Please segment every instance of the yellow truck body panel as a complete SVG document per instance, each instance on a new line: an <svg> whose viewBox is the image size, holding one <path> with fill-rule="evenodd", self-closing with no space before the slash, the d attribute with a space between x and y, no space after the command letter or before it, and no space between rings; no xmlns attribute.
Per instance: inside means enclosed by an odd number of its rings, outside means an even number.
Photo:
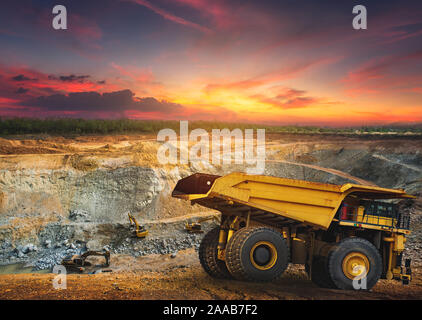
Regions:
<svg viewBox="0 0 422 320"><path fill-rule="evenodd" d="M250 175L242 173L233 173L222 177L198 173L183 179L179 181L173 192L174 197L195 201L206 206L213 207L213 202L224 200L275 214L285 218L326 229L329 227L343 200L350 195L355 195L360 198L371 199L414 198L403 190L390 189L352 184L337 185L260 175Z"/></svg>

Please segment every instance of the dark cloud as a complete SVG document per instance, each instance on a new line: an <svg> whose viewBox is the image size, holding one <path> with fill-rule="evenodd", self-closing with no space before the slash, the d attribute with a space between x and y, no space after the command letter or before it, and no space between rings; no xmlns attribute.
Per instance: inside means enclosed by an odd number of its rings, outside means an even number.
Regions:
<svg viewBox="0 0 422 320"><path fill-rule="evenodd" d="M173 103L166 101L162 100L160 101L152 97L147 97L145 98L136 98L134 102L134 105L138 110L148 112L158 111L165 112L169 112L179 110L184 107L179 104Z"/></svg>
<svg viewBox="0 0 422 320"><path fill-rule="evenodd" d="M102 81L97 81L98 84L106 84L106 80L100 80Z"/></svg>
<svg viewBox="0 0 422 320"><path fill-rule="evenodd" d="M53 80L59 80L65 82L84 82L87 78L91 78L90 77L89 75L81 75L77 76L77 75L72 74L67 76L66 75L60 76L56 77L58 76L51 75L47 77L50 79Z"/></svg>
<svg viewBox="0 0 422 320"><path fill-rule="evenodd" d="M30 90L22 87L20 87L14 92L17 94L24 94L28 92Z"/></svg>
<svg viewBox="0 0 422 320"><path fill-rule="evenodd" d="M40 108L44 111L86 111L90 112L94 111L99 112L123 112L127 110L134 110L142 112L153 112L170 113L183 110L183 106L162 100L162 102L152 97L142 98L136 98L131 90L123 90L119 91L106 93L90 92L85 92L69 93L68 95L60 94L56 94L48 96L41 96L33 99L27 100L24 104L31 107L36 107Z"/></svg>
<svg viewBox="0 0 422 320"><path fill-rule="evenodd" d="M12 77L12 80L15 81L19 82L28 81L35 81L39 80L35 78L30 78L22 74L21 74L19 75L18 75L14 77Z"/></svg>

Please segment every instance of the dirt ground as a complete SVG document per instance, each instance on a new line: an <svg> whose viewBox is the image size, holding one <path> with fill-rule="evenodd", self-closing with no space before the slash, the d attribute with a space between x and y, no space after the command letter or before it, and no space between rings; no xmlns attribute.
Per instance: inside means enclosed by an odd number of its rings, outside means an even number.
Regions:
<svg viewBox="0 0 422 320"><path fill-rule="evenodd" d="M178 253L176 257L155 255L134 258L129 256L112 257L112 273L86 274L68 274L67 279L67 290L55 290L52 285L55 274L16 274L0 275L0 299L66 299L86 300L95 299L166 299L170 300L177 299L189 300L202 299L210 299L225 300L238 299L247 300L251 299L276 300L333 300L342 299L387 300L394 299L407 300L422 299L422 270L418 268L414 271L414 280L410 285L404 286L400 282L381 280L370 292L356 291L344 291L318 288L307 278L303 268L290 266L280 280L270 283L254 283L229 280L220 280L211 278L202 269L193 248Z"/></svg>

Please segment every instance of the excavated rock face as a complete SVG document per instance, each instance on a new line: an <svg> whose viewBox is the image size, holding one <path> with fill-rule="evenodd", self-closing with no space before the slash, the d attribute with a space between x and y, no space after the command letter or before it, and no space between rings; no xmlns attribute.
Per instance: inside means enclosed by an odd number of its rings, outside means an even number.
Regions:
<svg viewBox="0 0 422 320"><path fill-rule="evenodd" d="M323 183L338 184L340 185L345 183L354 182L347 178L328 172L309 167L303 166L299 163L270 163L266 165L264 174L273 176L310 181Z"/></svg>
<svg viewBox="0 0 422 320"><path fill-rule="evenodd" d="M119 222L127 219L127 212L144 212L146 218L154 217L154 202L162 188L161 183L155 171L151 168L133 167L127 167L113 170L100 169L86 173L82 173L74 170L44 170L38 171L32 170L0 171L0 185L2 185L2 196L0 210L1 217L15 217L28 214L56 215L73 220L80 220L83 216L85 220L109 222Z"/></svg>
<svg viewBox="0 0 422 320"><path fill-rule="evenodd" d="M339 148L333 150L325 149L312 152L308 154L309 158L313 159L312 163L324 167L331 168L346 172L352 175L372 182L380 186L388 188L403 188L408 192L414 194L422 191L422 156L419 152L395 153L388 151L377 150L371 151L365 148L359 149L351 149Z"/></svg>
<svg viewBox="0 0 422 320"><path fill-rule="evenodd" d="M13 249L13 254L18 258L28 257L35 254L37 250L27 250L27 245L37 245L42 249L70 249L75 251L79 248L87 247L91 249L100 249L116 235L116 226L123 223L127 223L127 212L141 213L143 219L153 219L156 212L156 204L163 185L154 169L139 167L126 167L112 170L98 169L87 173L74 170L4 170L0 172L1 197L0 206L0 237L2 241L2 248L0 255L1 262L8 262L10 255L6 251Z"/></svg>

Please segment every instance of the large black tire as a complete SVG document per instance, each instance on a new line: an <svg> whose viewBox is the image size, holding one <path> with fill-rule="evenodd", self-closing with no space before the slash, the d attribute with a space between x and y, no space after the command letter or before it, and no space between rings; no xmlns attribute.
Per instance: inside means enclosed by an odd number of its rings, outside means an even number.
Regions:
<svg viewBox="0 0 422 320"><path fill-rule="evenodd" d="M287 267L289 262L289 251L285 240L281 234L272 229L264 227L256 227L254 228L245 228L241 229L234 234L230 240L226 248L226 254L225 258L227 267L233 277L239 280L264 281L270 281L281 276Z"/></svg>
<svg viewBox="0 0 422 320"><path fill-rule="evenodd" d="M311 281L319 287L324 288L336 288L329 275L327 259L325 257L315 256L314 255L311 268L310 269L308 265L305 266L306 272L310 275Z"/></svg>
<svg viewBox="0 0 422 320"><path fill-rule="evenodd" d="M330 277L333 282L338 289L349 290L357 289L370 290L377 282L381 277L383 266L381 255L373 244L362 238L355 237L351 238L347 238L338 243L330 253L328 259L328 269ZM366 273L366 286L362 286L365 282L363 281L354 289L352 275L349 271L348 273L347 261L353 261L349 259L366 260L367 268Z"/></svg>
<svg viewBox="0 0 422 320"><path fill-rule="evenodd" d="M224 261L218 259L217 254L217 248L218 244L219 232L220 228L216 227L208 232L204 237L201 242L199 249L199 259L202 266L205 271L211 276L215 278L227 279L232 277L229 272Z"/></svg>

